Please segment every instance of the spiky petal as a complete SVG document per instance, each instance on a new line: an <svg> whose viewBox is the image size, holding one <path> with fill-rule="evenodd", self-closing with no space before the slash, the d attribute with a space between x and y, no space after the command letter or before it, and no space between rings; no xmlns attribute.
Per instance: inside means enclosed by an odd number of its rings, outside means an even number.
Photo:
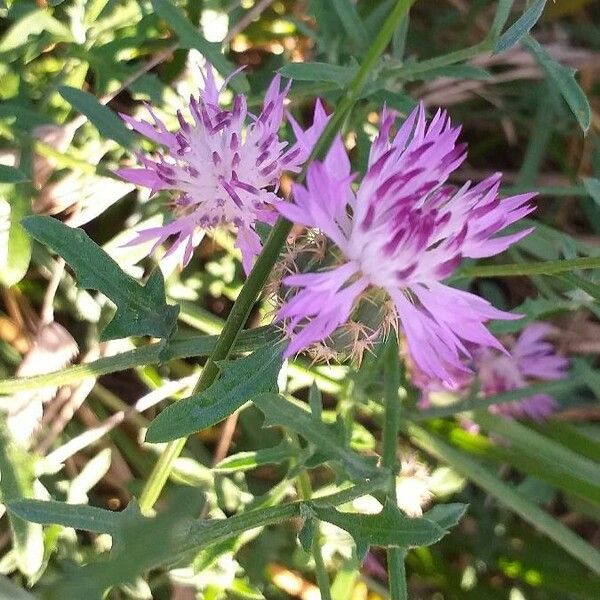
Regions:
<svg viewBox="0 0 600 600"><path fill-rule="evenodd" d="M473 370L473 374L463 374L458 380L457 385L451 390L438 380L432 380L418 372L413 380L423 392L421 406L429 405L437 392L450 391L459 396L466 396L471 389L475 379L484 397L500 393L523 388L536 381L551 381L565 379L569 364L568 359L557 353L553 345L546 339L551 330L550 326L544 323L532 323L524 328L516 340L509 340L507 345L511 353L505 354L493 349L477 348L473 350L471 366ZM535 394L520 400L491 406L490 411L514 418L527 418L540 421L551 415L557 408L557 401L550 394Z"/></svg>
<svg viewBox="0 0 600 600"><path fill-rule="evenodd" d="M286 218L324 233L336 244L344 258L339 266L317 273L294 275L285 279L285 284L298 290L279 310L278 318L285 321L291 340L287 350L289 356L329 336L348 319L364 291L372 287L382 288L393 301L395 316L402 327L412 358L426 374L450 382L458 372L466 370L462 359L471 355L467 345L503 348L483 324L490 319L515 319L515 315L498 310L482 298L447 286L441 282L453 273L463 257L476 258L498 254L531 231L496 237L498 233L533 210L528 202L535 194L524 194L501 200L497 196L501 177L497 174L476 185L466 184L459 189L448 184L448 178L466 158L466 146L456 143L461 129L452 125L446 113L439 111L428 124L421 104L409 116L393 137L390 132L396 117L384 108L379 133L371 147L367 171L356 191L352 187L350 163L339 139L324 162L313 162L308 171L306 185L294 185L292 202L278 202L275 207Z"/></svg>
<svg viewBox="0 0 600 600"><path fill-rule="evenodd" d="M200 230L233 224L238 230L237 245L242 251L244 268L248 272L261 248L261 243L254 226L259 221L271 223L276 215L271 209L283 171L297 172L311 150L310 141L313 129L320 133L325 123L316 123L304 139L287 150L287 143L279 138L278 132L284 117L284 102L290 84L281 89L281 77L275 76L266 93L262 110L257 116L248 112L246 97L242 94L235 96L230 110L219 106L219 95L228 80L219 89L216 85L211 64L203 71L204 87L197 97L190 97L188 108L191 119L178 110L179 129L172 133L148 106L153 123L123 115L123 119L137 132L163 146L165 150L152 157L139 155L141 167L120 169L117 173L125 179L152 191L169 190L175 193L175 219L163 226L141 231L134 243L155 240L154 248L174 237L167 255L177 254L183 266L189 262Z"/></svg>

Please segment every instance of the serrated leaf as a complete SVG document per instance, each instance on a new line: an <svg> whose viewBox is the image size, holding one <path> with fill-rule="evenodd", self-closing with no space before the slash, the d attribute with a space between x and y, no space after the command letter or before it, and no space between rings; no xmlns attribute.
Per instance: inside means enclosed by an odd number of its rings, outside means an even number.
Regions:
<svg viewBox="0 0 600 600"><path fill-rule="evenodd" d="M223 77L229 76L235 67L224 57L221 51L221 44L207 41L202 34L187 18L183 12L168 0L150 0L155 11L177 34L181 46L185 48L195 48L210 62ZM246 92L250 88L244 75L239 75L230 81L230 85L236 92Z"/></svg>
<svg viewBox="0 0 600 600"><path fill-rule="evenodd" d="M131 336L149 336L169 338L175 329L179 307L166 304L163 278L159 269L155 269L144 286L125 273L112 258L80 229L68 227L56 219L45 216L31 216L23 219L22 224L30 235L56 252L72 267L82 288L98 290L113 302L117 308L115 316L101 334L102 340L115 339Z"/></svg>
<svg viewBox="0 0 600 600"><path fill-rule="evenodd" d="M443 529L449 529L457 525L464 515L468 507L468 504L458 503L451 503L447 504L438 504L424 514L423 517L434 522Z"/></svg>
<svg viewBox="0 0 600 600"><path fill-rule="evenodd" d="M99 133L104 137L112 139L125 147L129 147L133 146L136 138L131 131L127 128L122 120L109 108L101 104L96 97L89 93L75 88L63 85L58 87L58 91L63 98L74 108L79 112L86 116L93 125L97 128Z"/></svg>
<svg viewBox="0 0 600 600"><path fill-rule="evenodd" d="M277 389L277 377L282 365L282 344L273 344L260 348L248 356L236 360L224 361L219 364L223 375L206 390L179 401L163 410L152 422L146 434L146 441L153 443L164 442L186 436L220 422L258 394Z"/></svg>
<svg viewBox="0 0 600 600"><path fill-rule="evenodd" d="M600 208L600 179L594 178L584 178L583 181L585 187L591 198L595 201L596 205Z"/></svg>
<svg viewBox="0 0 600 600"><path fill-rule="evenodd" d="M359 477L371 477L377 472L369 461L352 451L333 435L331 428L320 422L315 420L311 413L290 402L280 395L271 393L272 394L262 394L252 398L253 403L262 411L265 416L264 426L280 425L291 429L313 444L331 460L337 460L343 465L349 475Z"/></svg>
<svg viewBox="0 0 600 600"><path fill-rule="evenodd" d="M134 582L137 577L153 567L166 562L176 553L188 534L194 516L198 513L202 499L195 491L187 490L173 496L170 509L151 519L142 516L136 503L132 502L122 512L114 512L83 505L72 505L56 502L40 502L25 500L12 503L9 507L13 514L45 524L55 523L84 530L110 534L114 539L109 559L101 558L62 576L50 589L49 596L69 600L80 600L84 598L100 598L107 589L115 585Z"/></svg>
<svg viewBox="0 0 600 600"><path fill-rule="evenodd" d="M289 63L278 70L279 74L294 80L303 81L329 82L335 84L341 88L345 87L352 79L357 71L357 67L342 66L318 62Z"/></svg>
<svg viewBox="0 0 600 600"><path fill-rule="evenodd" d="M524 44L532 53L565 100L573 113L584 133L586 133L590 127L592 114L589 103L585 94L575 79L575 70L569 67L565 67L553 59L543 47L534 39L530 36L524 37Z"/></svg>
<svg viewBox="0 0 600 600"><path fill-rule="evenodd" d="M537 0L533 4L526 9L521 16L505 33L500 36L495 45L493 51L495 54L506 51L518 43L524 36L530 32L541 16L545 7L546 0Z"/></svg>
<svg viewBox="0 0 600 600"><path fill-rule="evenodd" d="M7 183L11 184L18 183L22 183L30 180L25 173L16 168L5 165L0 164L0 183Z"/></svg>
<svg viewBox="0 0 600 600"><path fill-rule="evenodd" d="M426 518L410 518L405 516L396 505L388 500L379 514L362 514L341 512L334 508L327 508L313 507L315 515L319 519L333 524L347 531L354 539L359 552L372 546L407 548L431 545L441 539L446 534L445 530L436 523Z"/></svg>

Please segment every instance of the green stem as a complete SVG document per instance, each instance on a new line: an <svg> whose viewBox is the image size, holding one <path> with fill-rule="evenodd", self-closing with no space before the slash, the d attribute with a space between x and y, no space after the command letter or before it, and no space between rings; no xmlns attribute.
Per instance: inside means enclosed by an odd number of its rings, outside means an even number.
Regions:
<svg viewBox="0 0 600 600"><path fill-rule="evenodd" d="M320 522L316 520L311 547L312 554L315 562L315 573L322 600L332 600L329 578L323 558L320 543L321 533ZM297 485L300 498L305 501L310 501L313 493L312 486L307 470L305 469L297 476ZM293 444L298 448L300 448L298 437L295 432L289 432Z"/></svg>
<svg viewBox="0 0 600 600"><path fill-rule="evenodd" d="M292 226L289 221L280 218L271 231L265 245L234 304L214 349L204 368L194 393L201 392L210 386L218 375L217 361L226 359L251 311L284 245ZM398 0L395 6L367 52L360 68L327 124L298 178L300 182L304 180L309 163L326 152L361 93L373 68L390 41L394 32L415 0ZM152 508L169 476L173 463L181 452L185 444L184 439L170 442L157 463L141 494L140 507L143 512Z"/></svg>
<svg viewBox="0 0 600 600"><path fill-rule="evenodd" d="M516 276L551 275L582 269L591 269L600 268L600 257L583 257L573 259L517 264L512 264L490 265L467 267L463 268L456 274L456 278L471 277L493 277Z"/></svg>
<svg viewBox="0 0 600 600"><path fill-rule="evenodd" d="M383 443L382 464L384 468L389 470L389 480L387 494L388 500L397 505L396 476L398 467L397 460L397 444L400 421L400 401L398 393L400 383L399 358L396 338L392 335L387 343L385 361L385 413L383 431ZM404 561L406 553L405 549L392 547L387 550L388 575L391 600L403 600L407 599L406 575Z"/></svg>

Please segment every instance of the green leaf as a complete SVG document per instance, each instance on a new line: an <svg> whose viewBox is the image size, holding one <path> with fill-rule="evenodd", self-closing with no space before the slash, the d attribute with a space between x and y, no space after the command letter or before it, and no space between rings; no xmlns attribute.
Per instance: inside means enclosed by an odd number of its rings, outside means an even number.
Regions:
<svg viewBox="0 0 600 600"><path fill-rule="evenodd" d="M4 575L0 575L0 600L37 600L36 597L27 592L23 589L15 584L8 578Z"/></svg>
<svg viewBox="0 0 600 600"><path fill-rule="evenodd" d="M241 452L228 456L213 467L213 472L224 473L245 472L267 464L276 464L278 465L298 455L298 450L285 441L283 441L278 445L271 448L262 449L254 451Z"/></svg>
<svg viewBox="0 0 600 600"><path fill-rule="evenodd" d="M23 227L35 238L59 254L74 270L82 288L98 290L112 301L118 307L115 316L101 334L102 340L115 339L136 335L169 338L175 329L179 307L166 304L163 278L159 269L155 269L144 286L122 271L118 264L102 249L90 239L83 230L66 226L56 219L45 216L30 216L22 220Z"/></svg>
<svg viewBox="0 0 600 600"><path fill-rule="evenodd" d="M340 441L339 436L332 434L332 429L323 423L316 420L312 414L287 400L278 394L262 394L252 398L253 403L262 411L265 416L264 426L280 425L291 429L313 444L331 460L339 460L350 476L365 477L373 476L376 471L372 465L365 459L351 450Z"/></svg>
<svg viewBox="0 0 600 600"><path fill-rule="evenodd" d="M600 208L600 179L594 178L584 178L583 181L585 187L590 196Z"/></svg>
<svg viewBox="0 0 600 600"><path fill-rule="evenodd" d="M185 490L172 498L169 509L153 518L142 517L136 502L132 502L122 512L113 512L84 505L72 505L55 502L22 501L11 504L9 508L13 513L45 524L56 523L69 527L110 534L114 538L109 559L102 558L63 575L51 587L48 597L76 600L83 598L100 598L107 589L115 585L133 582L137 577L153 567L167 562L176 554L187 536L195 514L199 511L202 497L193 490Z"/></svg>
<svg viewBox="0 0 600 600"><path fill-rule="evenodd" d="M593 547L557 520L529 500L511 486L497 478L477 461L466 454L457 450L436 436L417 426L409 423L405 428L416 445L441 461L450 465L498 500L502 504L544 533L569 553L591 569L596 573L600 574L600 553Z"/></svg>
<svg viewBox="0 0 600 600"><path fill-rule="evenodd" d="M313 381L309 389L309 405L313 416L316 420L320 422L322 418L323 409L322 394L315 381Z"/></svg>
<svg viewBox="0 0 600 600"><path fill-rule="evenodd" d="M565 392L583 386L585 382L580 376L566 379L536 383L525 387L498 393L483 397L475 395L446 406L437 406L413 412L410 417L416 421L424 421L436 418L448 417L456 414L486 408L493 405L517 401L536 394Z"/></svg>
<svg viewBox="0 0 600 600"><path fill-rule="evenodd" d="M65 385L76 383L84 379L121 371L136 367L175 359L208 356L213 350L219 337L207 335L169 341L166 346L162 343L152 343L109 357L104 357L91 362L65 368L61 371L29 377L22 377L0 380L0 394L10 394L20 391L36 389L41 387ZM270 325L250 330L242 330L231 351L239 353L252 351L268 343L273 343L279 339L278 333Z"/></svg>
<svg viewBox="0 0 600 600"><path fill-rule="evenodd" d="M447 77L460 79L481 80L488 80L492 78L491 72L479 66L467 64L459 64L457 65L449 65L437 68L431 69L423 73L417 74L413 77L406 77L410 80L427 80L442 77Z"/></svg>
<svg viewBox="0 0 600 600"><path fill-rule="evenodd" d="M0 164L0 183L8 183L10 184L27 182L29 179L27 175L21 171L13 167L8 166Z"/></svg>
<svg viewBox="0 0 600 600"><path fill-rule="evenodd" d="M517 276L548 275L553 275L581 269L591 269L600 268L600 257L592 256L594 257L582 257L573 259L552 261L495 265L490 265L467 267L461 268L455 277L494 277Z"/></svg>
<svg viewBox="0 0 600 600"><path fill-rule="evenodd" d="M533 4L528 7L517 21L503 34L500 37L496 43L493 51L495 54L506 51L516 45L535 25L541 16L545 7L546 0L536 0Z"/></svg>
<svg viewBox="0 0 600 600"><path fill-rule="evenodd" d="M572 273L568 273L558 277L570 285L571 285L584 291L598 302L600 302L600 285Z"/></svg>
<svg viewBox="0 0 600 600"><path fill-rule="evenodd" d="M500 36L501 32L509 17L514 1L515 0L499 0L497 6L493 21L488 34L491 40L495 40Z"/></svg>
<svg viewBox="0 0 600 600"><path fill-rule="evenodd" d="M448 504L438 504L428 511L423 516L424 518L434 522L443 529L447 530L457 525L464 515L468 507L468 504L456 503L450 503Z"/></svg>
<svg viewBox="0 0 600 600"><path fill-rule="evenodd" d="M58 20L51 16L48 10L41 9L32 11L18 20L6 32L0 42L0 52L7 52L26 45L30 42L29 38L47 32L52 35L55 41L72 41L72 36L69 28Z"/></svg>
<svg viewBox="0 0 600 600"><path fill-rule="evenodd" d="M8 504L26 496L33 494L33 486L35 479L33 459L26 451L16 445L10 438L4 422L0 422L0 498L3 503ZM18 569L27 576L32 577L42 567L44 554L43 533L40 526L22 519L10 513L9 520Z"/></svg>
<svg viewBox="0 0 600 600"><path fill-rule="evenodd" d="M353 3L349 0L332 0L332 5L338 16L348 37L354 41L360 48L366 47L369 42L366 29Z"/></svg>
<svg viewBox="0 0 600 600"><path fill-rule="evenodd" d="M6 198L0 196L0 219L5 222L0 229L0 283L10 287L20 281L26 273L31 259L31 241L21 224L22 219L30 212L31 200L31 188L26 184L19 184L6 191Z"/></svg>
<svg viewBox="0 0 600 600"><path fill-rule="evenodd" d="M575 473L579 477L591 483L600 482L600 466L593 461L583 457L533 430L525 425L513 420L494 415L486 411L475 413L475 420L487 430L496 434L510 442L511 446L525 452L543 462L552 464L558 468L570 473Z"/></svg>
<svg viewBox="0 0 600 600"><path fill-rule="evenodd" d="M410 518L405 516L398 507L388 501L384 506L381 512L377 514L362 514L341 512L333 508L312 507L315 516L321 520L331 523L347 531L355 541L359 556L365 552L371 546L409 548L430 545L440 540L446 534L445 530L436 523L425 518Z"/></svg>
<svg viewBox="0 0 600 600"><path fill-rule="evenodd" d="M569 67L565 67L553 59L548 53L536 40L529 36L524 37L524 45L529 49L563 97L573 113L584 133L587 133L591 123L591 119L592 115L589 103L585 94L575 79L575 70Z"/></svg>
<svg viewBox="0 0 600 600"><path fill-rule="evenodd" d="M187 18L183 12L168 0L150 0L155 11L178 35L180 44L183 48L195 48L208 60L223 77L229 76L235 67L222 55L220 44L207 41L198 29ZM229 83L236 92L246 92L250 88L246 79L243 75L238 75Z"/></svg>
<svg viewBox="0 0 600 600"><path fill-rule="evenodd" d="M328 82L336 84L339 88L343 88L350 82L357 72L357 67L335 65L326 63L315 62L289 63L278 70L279 74L285 77L300 81L305 81Z"/></svg>
<svg viewBox="0 0 600 600"><path fill-rule="evenodd" d="M220 378L206 390L179 401L163 410L152 422L146 434L146 441L153 443L163 442L184 437L213 425L226 418L259 393L277 390L277 377L283 362L281 344L272 344L258 349L249 356L233 360L224 361L219 363L222 374Z"/></svg>
<svg viewBox="0 0 600 600"><path fill-rule="evenodd" d="M133 133L127 128L122 120L110 109L106 106L102 105L95 96L85 91L63 85L58 87L59 94L74 108L88 118L102 136L113 140L125 147L130 147L134 145L136 139Z"/></svg>

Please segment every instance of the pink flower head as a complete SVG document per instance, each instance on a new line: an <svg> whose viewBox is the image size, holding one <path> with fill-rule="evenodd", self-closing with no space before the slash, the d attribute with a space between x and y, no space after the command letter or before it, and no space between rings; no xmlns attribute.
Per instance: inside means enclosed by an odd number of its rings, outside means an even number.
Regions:
<svg viewBox="0 0 600 600"><path fill-rule="evenodd" d="M477 348L473 351L472 366L475 374L462 376L452 391L461 396L467 395L476 377L484 397L525 387L535 381L549 381L565 379L569 363L568 359L558 354L551 343L544 339L552 329L547 324L533 323L524 328L519 337L508 344L511 354L505 354L493 349ZM547 394L535 394L522 400L490 406L491 411L511 417L543 420L556 410L557 404L554 398ZM429 405L432 393L450 390L439 381L431 380L418 373L414 382L423 390L422 406Z"/></svg>
<svg viewBox="0 0 600 600"><path fill-rule="evenodd" d="M275 207L286 218L310 228L317 228L336 244L343 256L340 264L317 273L297 274L285 278L283 283L298 290L279 310L277 319L284 320L292 339L286 351L289 356L330 335L349 318L364 291L373 287L383 289L391 301L394 322L401 325L413 360L427 375L451 382L457 372L466 371L463 357L470 357L469 345L503 348L483 324L490 319L514 319L520 317L496 309L485 300L470 293L452 288L442 283L456 268L463 257L478 258L498 254L532 231L528 230L500 237L495 235L533 210L528 202L535 194L523 194L502 200L498 197L501 175L497 174L476 185L466 184L459 188L448 184L448 178L466 158L466 146L457 143L460 127L453 127L446 113L439 111L428 124L421 104L409 116L393 137L389 136L396 117L385 108L382 114L380 130L371 147L367 171L357 189L353 190L349 161L341 141L337 140L325 162L313 162L308 170L306 184L293 186L293 202L278 202Z"/></svg>
<svg viewBox="0 0 600 600"><path fill-rule="evenodd" d="M275 193L283 171L297 172L310 151L303 141L286 150L287 143L280 140L278 133L284 114L284 102L290 84L280 90L280 76L275 76L266 93L262 110L257 117L247 111L247 99L243 94L235 95L230 111L219 106L219 96L229 77L220 89L216 86L211 65L207 63L203 77L205 85L198 98L190 96L189 107L192 123L178 110L179 131L170 132L162 121L148 108L154 122L138 121L126 115L121 116L133 129L166 148L164 153L158 152L155 157L138 156L143 168L122 168L117 173L126 180L151 189L153 193L160 190L173 190L177 195L175 202L177 217L166 225L140 231L134 243L156 240L155 248L172 236L176 237L167 254L177 254L183 266L191 259L198 230L230 224L238 229L237 245L242 251L244 269L248 272L262 245L255 229L256 221L273 222L276 213L269 208L277 198Z"/></svg>

